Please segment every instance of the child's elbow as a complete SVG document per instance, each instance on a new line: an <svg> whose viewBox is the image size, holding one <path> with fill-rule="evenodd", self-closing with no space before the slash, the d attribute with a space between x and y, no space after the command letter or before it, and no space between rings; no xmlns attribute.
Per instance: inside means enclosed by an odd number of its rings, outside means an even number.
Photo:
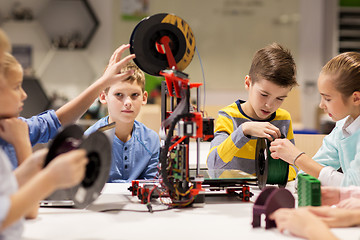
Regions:
<svg viewBox="0 0 360 240"><path fill-rule="evenodd" d="M38 209L39 209L37 206L36 208L32 210L27 214L26 213L25 219L36 219L38 215Z"/></svg>

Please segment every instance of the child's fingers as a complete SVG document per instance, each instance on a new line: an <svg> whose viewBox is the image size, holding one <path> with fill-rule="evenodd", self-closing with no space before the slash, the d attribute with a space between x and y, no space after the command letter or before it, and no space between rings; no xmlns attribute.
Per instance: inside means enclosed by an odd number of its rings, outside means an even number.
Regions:
<svg viewBox="0 0 360 240"><path fill-rule="evenodd" d="M5 130L5 124L3 120L0 120L0 132L4 132Z"/></svg>
<svg viewBox="0 0 360 240"><path fill-rule="evenodd" d="M288 148L289 146L293 146L293 145L289 140L285 138L286 139L282 139L278 138L280 139L276 139L270 143L271 146L278 147Z"/></svg>
<svg viewBox="0 0 360 240"><path fill-rule="evenodd" d="M291 210L286 208L281 208L272 213L269 217L271 220L286 220L289 215L289 214Z"/></svg>
<svg viewBox="0 0 360 240"><path fill-rule="evenodd" d="M279 129L274 126L272 126L269 128L270 134L271 134L273 138L272 140L277 139L275 138L279 138L281 137L281 133Z"/></svg>
<svg viewBox="0 0 360 240"><path fill-rule="evenodd" d="M316 216L323 217L328 217L329 213L328 215L330 207L308 207L307 209L312 213L316 215Z"/></svg>
<svg viewBox="0 0 360 240"><path fill-rule="evenodd" d="M72 151L74 153L73 160L74 168L73 172L74 178L74 182L72 183L78 183L84 179L86 170L86 164L88 163L88 159L86 155L86 151L82 149L78 150Z"/></svg>
<svg viewBox="0 0 360 240"><path fill-rule="evenodd" d="M271 141L275 138L273 138L272 134L269 134L265 133L265 137L270 141Z"/></svg>
<svg viewBox="0 0 360 240"><path fill-rule="evenodd" d="M82 181L80 180L84 179L86 170L86 165L88 162L88 158L86 157L83 158L78 161L78 167L77 172L79 176L78 177L78 181Z"/></svg>
<svg viewBox="0 0 360 240"><path fill-rule="evenodd" d="M112 67L115 69L116 73L120 73L122 68L131 60L135 58L135 56L136 55L132 54L130 55L129 55L123 58L122 60L118 62L114 62Z"/></svg>
<svg viewBox="0 0 360 240"><path fill-rule="evenodd" d="M115 62L119 62L121 59L122 55L124 52L126 50L130 48L130 44L124 44L122 45L118 48L117 53L115 56Z"/></svg>
<svg viewBox="0 0 360 240"><path fill-rule="evenodd" d="M109 61L109 64L113 63L114 62L115 62L116 57L118 54L120 50L120 48L124 45L122 45L116 49L113 53Z"/></svg>
<svg viewBox="0 0 360 240"><path fill-rule="evenodd" d="M78 150L73 150L59 155L59 157L64 159L66 161L71 165L75 167L76 168L85 164L84 162L84 158L87 159L86 154L86 150L82 149L76 149Z"/></svg>
<svg viewBox="0 0 360 240"><path fill-rule="evenodd" d="M357 198L352 197L347 199L346 199L339 202L336 206L339 208L350 209L359 208L359 199Z"/></svg>
<svg viewBox="0 0 360 240"><path fill-rule="evenodd" d="M134 72L134 70L131 70L127 71L117 75L116 77L116 81L120 81L125 79L132 75Z"/></svg>
<svg viewBox="0 0 360 240"><path fill-rule="evenodd" d="M121 67L125 65L131 60L135 58L135 54L131 54L125 57L121 60L119 61L118 62Z"/></svg>
<svg viewBox="0 0 360 240"><path fill-rule="evenodd" d="M279 129L275 126L271 124L269 124L268 129L270 130L270 134L274 137L273 138L279 138L281 137L281 133ZM270 139L272 140L274 139Z"/></svg>
<svg viewBox="0 0 360 240"><path fill-rule="evenodd" d="M281 139L276 139L270 143L272 146L280 145L278 144L283 140Z"/></svg>
<svg viewBox="0 0 360 240"><path fill-rule="evenodd" d="M282 141L280 139L276 139L270 143L270 148L269 148L271 152L275 151L278 146L280 145L280 141Z"/></svg>
<svg viewBox="0 0 360 240"><path fill-rule="evenodd" d="M288 210L289 209L281 208L276 211L269 216L270 219L275 221L277 226L277 228L280 232L284 232L287 228L287 225L289 221L290 213Z"/></svg>
<svg viewBox="0 0 360 240"><path fill-rule="evenodd" d="M273 152L269 155L274 159L279 159L278 154L277 156L276 152Z"/></svg>
<svg viewBox="0 0 360 240"><path fill-rule="evenodd" d="M86 150L82 149L78 149L78 150L71 151L73 155L73 159L75 159L75 162L79 165L84 165L86 163L87 159L86 154L87 154Z"/></svg>
<svg viewBox="0 0 360 240"><path fill-rule="evenodd" d="M276 150L276 145L272 143L276 142L274 141L270 143L270 145L269 149L271 153L275 152Z"/></svg>
<svg viewBox="0 0 360 240"><path fill-rule="evenodd" d="M121 56L124 51L130 47L130 45L128 44L123 44L115 50L111 57L109 61L109 65L112 64L116 63L117 62L121 59Z"/></svg>
<svg viewBox="0 0 360 240"><path fill-rule="evenodd" d="M86 166L89 160L87 156L86 155L82 157L79 161L79 165L84 166Z"/></svg>

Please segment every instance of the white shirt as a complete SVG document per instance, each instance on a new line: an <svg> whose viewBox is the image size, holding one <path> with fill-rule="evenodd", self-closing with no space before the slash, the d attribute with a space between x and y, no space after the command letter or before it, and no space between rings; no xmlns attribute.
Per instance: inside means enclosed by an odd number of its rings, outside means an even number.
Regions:
<svg viewBox="0 0 360 240"><path fill-rule="evenodd" d="M360 128L360 116L358 116L355 120L350 116L349 116L346 121L342 129L343 131L344 137L348 137L352 135L356 130Z"/></svg>
<svg viewBox="0 0 360 240"><path fill-rule="evenodd" d="M18 190L18 186L17 181L14 174L13 174L11 165L9 160L7 156L0 146L0 226L1 226L9 211L11 202L9 197ZM8 227L4 230L0 232L0 240L5 240L20 239L23 231L23 218Z"/></svg>

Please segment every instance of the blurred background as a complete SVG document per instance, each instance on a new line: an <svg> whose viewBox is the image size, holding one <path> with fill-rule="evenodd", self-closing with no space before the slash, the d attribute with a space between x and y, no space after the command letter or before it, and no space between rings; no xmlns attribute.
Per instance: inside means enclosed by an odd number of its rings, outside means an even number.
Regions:
<svg viewBox="0 0 360 240"><path fill-rule="evenodd" d="M333 122L317 108L321 97L317 91L317 77L323 65L334 56L343 51L360 51L360 1L355 0L173 0L8 0L2 0L0 4L0 26L8 35L13 46L13 53L25 68L24 87L29 97L24 108L23 116L28 117L49 108L56 108L73 98L101 76L113 51L120 45L129 42L130 36L134 28L142 18L158 13L172 13L184 19L190 26L194 34L199 55L195 54L194 59L184 72L188 73L192 82L203 82L203 71L206 84L202 91L201 104L208 115L216 118L218 110L240 98L246 100L247 94L244 88L244 78L248 73L253 55L257 50L273 42L277 42L291 50L297 64L297 76L300 86L293 89L291 93L282 106L291 113L295 130L299 132L326 133L333 127ZM158 86L162 79L147 76L147 90L151 98L148 105L144 107L138 119L157 132L160 124L160 111ZM88 126L106 113L96 101L79 123Z"/></svg>

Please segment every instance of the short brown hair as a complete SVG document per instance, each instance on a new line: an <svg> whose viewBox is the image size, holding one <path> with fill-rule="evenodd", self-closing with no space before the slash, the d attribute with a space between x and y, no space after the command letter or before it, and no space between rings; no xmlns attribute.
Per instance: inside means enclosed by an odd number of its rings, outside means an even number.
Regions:
<svg viewBox="0 0 360 240"><path fill-rule="evenodd" d="M336 89L342 94L344 98L349 97L352 93L356 91L360 91L360 53L356 52L346 52L336 56L329 61L322 69L320 74L333 75L333 79L332 80Z"/></svg>
<svg viewBox="0 0 360 240"><path fill-rule="evenodd" d="M134 73L124 80L122 81L128 81L133 84L134 80L141 88L144 93L145 89L145 76L143 72L134 62L130 61L131 62L128 62L126 66L121 69L121 72L124 72L130 70L134 70ZM103 91L107 94L109 90L109 88L107 88Z"/></svg>
<svg viewBox="0 0 360 240"><path fill-rule="evenodd" d="M283 87L292 87L298 84L296 80L296 67L295 62L289 50L284 48L278 43L273 43L257 51L254 55L249 73L252 83L258 82L259 78L263 78L276 84Z"/></svg>

